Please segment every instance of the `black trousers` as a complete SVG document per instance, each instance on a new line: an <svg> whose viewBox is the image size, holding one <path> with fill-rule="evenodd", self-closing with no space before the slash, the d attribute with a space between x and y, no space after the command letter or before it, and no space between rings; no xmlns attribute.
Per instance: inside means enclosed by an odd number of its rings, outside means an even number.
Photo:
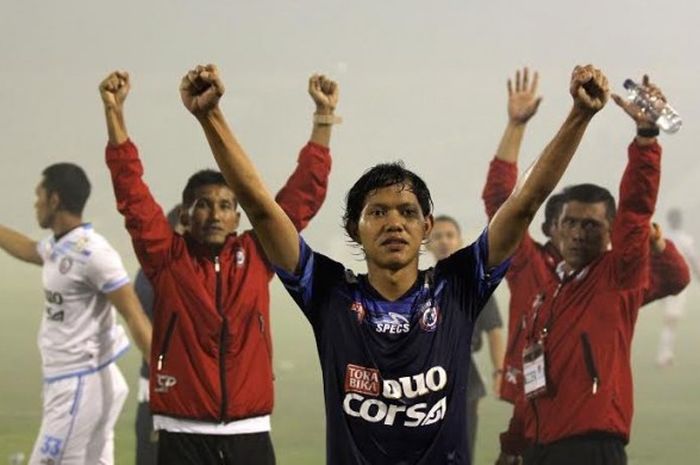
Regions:
<svg viewBox="0 0 700 465"><path fill-rule="evenodd" d="M158 465L275 465L275 457L269 432L260 433L233 435L212 435L181 433L175 433L164 431L159 431L158 454Z"/></svg>
<svg viewBox="0 0 700 465"><path fill-rule="evenodd" d="M624 442L620 437L602 433L594 433L563 439L547 445L539 445L529 448L523 455L523 465L627 465L627 459Z"/></svg>
<svg viewBox="0 0 700 465"><path fill-rule="evenodd" d="M157 461L157 447L158 449L157 437L153 429L153 421L148 402L140 402L137 409L136 424L136 465L156 465Z"/></svg>

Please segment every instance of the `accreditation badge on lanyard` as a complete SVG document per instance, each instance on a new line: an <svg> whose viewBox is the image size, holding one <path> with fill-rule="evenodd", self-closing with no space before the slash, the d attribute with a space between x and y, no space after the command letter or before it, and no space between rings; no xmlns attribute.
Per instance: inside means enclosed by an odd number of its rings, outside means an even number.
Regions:
<svg viewBox="0 0 700 465"><path fill-rule="evenodd" d="M531 399L547 393L546 368L546 359L544 343L546 336L546 328L542 333L536 342L531 342L526 345L523 350L523 366L524 392L527 399ZM539 315L543 303L545 299L543 293L536 295L532 305L533 311L533 320L532 324L534 325Z"/></svg>
<svg viewBox="0 0 700 465"><path fill-rule="evenodd" d="M547 392L546 370L546 359L543 339L526 346L523 351L523 365L524 391L526 398L531 399L539 396Z"/></svg>

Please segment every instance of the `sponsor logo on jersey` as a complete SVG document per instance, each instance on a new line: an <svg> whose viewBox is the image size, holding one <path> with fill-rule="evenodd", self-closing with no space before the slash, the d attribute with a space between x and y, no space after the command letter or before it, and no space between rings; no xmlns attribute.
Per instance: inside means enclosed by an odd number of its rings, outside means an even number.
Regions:
<svg viewBox="0 0 700 465"><path fill-rule="evenodd" d="M73 265L73 261L71 257L65 256L60 260L59 265L59 271L61 274L65 274L69 272Z"/></svg>
<svg viewBox="0 0 700 465"><path fill-rule="evenodd" d="M424 306L423 310L421 312L420 321L419 319L420 326L423 331L430 332L434 331L437 327L439 319L439 311L437 306L433 305L431 300L428 300Z"/></svg>
<svg viewBox="0 0 700 465"><path fill-rule="evenodd" d="M377 369L348 364L346 370L345 389L346 393L343 402L343 410L347 415L372 423L382 423L387 426L401 425L407 427L417 427L435 424L444 418L447 408L447 397L443 396L431 405L426 402L411 403L406 401L442 391L446 387L448 378L446 370L440 366L433 367L423 373L392 379L382 379Z"/></svg>
<svg viewBox="0 0 700 465"><path fill-rule="evenodd" d="M357 319L357 323L362 323L365 317L366 313L365 309L363 305L360 301L356 301L352 303L351 307L351 311L355 312Z"/></svg>
<svg viewBox="0 0 700 465"><path fill-rule="evenodd" d="M176 378L170 375L158 374L156 377L156 383L155 392L160 393L167 393L173 387L177 384Z"/></svg>
<svg viewBox="0 0 700 465"><path fill-rule="evenodd" d="M410 322L408 318L398 313L393 312L389 312L385 315L374 322L376 331L380 333L398 334L402 333L406 333L410 331Z"/></svg>
<svg viewBox="0 0 700 465"><path fill-rule="evenodd" d="M378 370L350 364L348 364L346 368L345 383L345 392L354 392L375 397L379 395L381 390L381 382Z"/></svg>

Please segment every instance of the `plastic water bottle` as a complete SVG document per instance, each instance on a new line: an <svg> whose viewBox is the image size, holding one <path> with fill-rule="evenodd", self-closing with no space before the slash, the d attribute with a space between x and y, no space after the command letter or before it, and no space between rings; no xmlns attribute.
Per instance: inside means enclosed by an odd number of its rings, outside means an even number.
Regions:
<svg viewBox="0 0 700 465"><path fill-rule="evenodd" d="M665 132L671 134L676 132L682 127L682 120L680 116L669 104L658 98L646 92L644 88L630 79L626 79L623 84L624 88L628 91L627 99L642 109L654 119L657 126Z"/></svg>

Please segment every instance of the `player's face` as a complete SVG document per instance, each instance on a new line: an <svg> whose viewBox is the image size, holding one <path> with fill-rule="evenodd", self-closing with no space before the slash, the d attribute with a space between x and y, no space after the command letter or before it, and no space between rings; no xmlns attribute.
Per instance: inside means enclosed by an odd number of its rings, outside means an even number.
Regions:
<svg viewBox="0 0 700 465"><path fill-rule="evenodd" d="M435 221L427 247L429 251L433 254L436 260L441 260L449 256L461 248L462 244L462 238L456 226L450 221Z"/></svg>
<svg viewBox="0 0 700 465"><path fill-rule="evenodd" d="M237 210L237 204L233 192L226 186L213 184L199 187L195 191L195 199L193 204L185 213L185 223L192 237L199 242L207 245L216 246L223 245L228 235L236 232L241 214Z"/></svg>
<svg viewBox="0 0 700 465"><path fill-rule="evenodd" d="M420 248L422 243L428 236L432 227L432 216L424 217L416 195L403 185L394 185L378 189L367 196L358 224L358 239L363 248L369 265L384 269L399 270L407 266L413 266L417 268Z"/></svg>
<svg viewBox="0 0 700 465"><path fill-rule="evenodd" d="M610 242L610 224L607 218L605 203L586 203L575 201L565 203L558 223L559 241L559 250L566 263L572 268L577 270L587 265L598 257L608 249Z"/></svg>
<svg viewBox="0 0 700 465"><path fill-rule="evenodd" d="M35 189L36 199L34 204L37 221L40 227L44 229L52 227L55 215L55 208L52 207L51 197L40 182Z"/></svg>

